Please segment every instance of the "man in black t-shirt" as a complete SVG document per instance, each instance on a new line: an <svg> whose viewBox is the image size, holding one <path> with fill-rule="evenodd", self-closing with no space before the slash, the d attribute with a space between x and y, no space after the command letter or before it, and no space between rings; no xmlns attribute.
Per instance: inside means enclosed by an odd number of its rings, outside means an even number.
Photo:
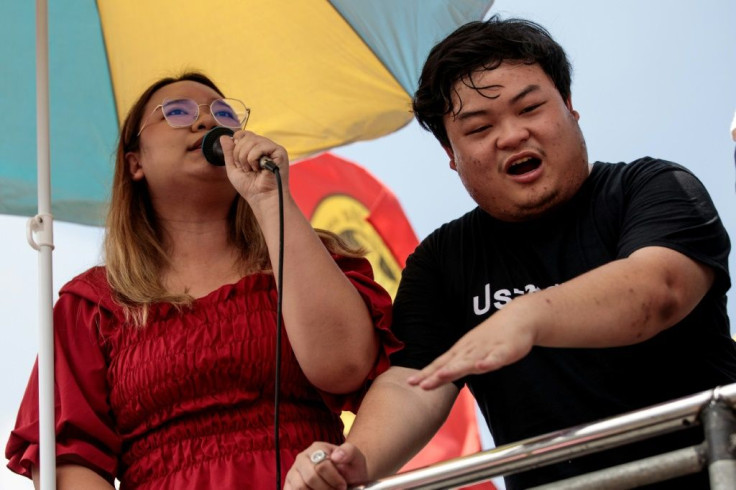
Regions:
<svg viewBox="0 0 736 490"><path fill-rule="evenodd" d="M393 367L376 379L363 402L346 444L336 447L318 441L300 455L288 475L286 488L344 488L348 484L376 479L395 471L428 441L446 417L460 387L468 383L499 445L605 418L736 381L736 349L730 337L725 295L730 285L728 269L729 239L711 200L701 183L685 167L647 157L628 164L588 163L587 150L570 94L570 67L564 52L542 27L528 21L491 19L462 26L433 49L424 67L413 105L417 120L437 137L478 208L432 232L409 258L395 301L394 329L406 348L392 357ZM697 443L703 434L685 431L507 477L508 488L526 488ZM664 485L708 487L704 474ZM309 459L322 450L329 457Z"/></svg>

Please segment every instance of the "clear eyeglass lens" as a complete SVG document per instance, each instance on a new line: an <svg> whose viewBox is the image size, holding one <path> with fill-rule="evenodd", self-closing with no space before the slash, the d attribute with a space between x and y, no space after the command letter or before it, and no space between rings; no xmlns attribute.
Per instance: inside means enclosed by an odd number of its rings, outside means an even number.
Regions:
<svg viewBox="0 0 736 490"><path fill-rule="evenodd" d="M165 118L171 127L184 127L192 124L198 116L198 105L193 99L177 99L175 100L166 100L162 105L162 111Z"/></svg>
<svg viewBox="0 0 736 490"><path fill-rule="evenodd" d="M210 109L213 116L220 125L230 128L240 128L246 122L247 116L247 110L244 104L240 101L236 99L219 99L212 102Z"/></svg>

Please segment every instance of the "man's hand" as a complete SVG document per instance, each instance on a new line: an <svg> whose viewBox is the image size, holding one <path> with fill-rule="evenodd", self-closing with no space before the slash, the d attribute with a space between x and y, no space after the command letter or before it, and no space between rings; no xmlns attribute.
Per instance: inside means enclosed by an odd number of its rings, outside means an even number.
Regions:
<svg viewBox="0 0 736 490"><path fill-rule="evenodd" d="M284 490L303 490L307 489L316 490L346 490L349 484L363 483L368 480L366 464L364 456L354 445L347 443L337 446L322 442L315 442L307 449L298 455L292 467L287 474Z"/></svg>
<svg viewBox="0 0 736 490"><path fill-rule="evenodd" d="M408 378L410 384L429 390L472 374L478 374L493 371L522 359L529 353L535 343L535 332L532 327L532 323L524 323L523 318L515 318L513 323L509 317L502 319L500 312L485 320L466 334L447 351L419 372Z"/></svg>

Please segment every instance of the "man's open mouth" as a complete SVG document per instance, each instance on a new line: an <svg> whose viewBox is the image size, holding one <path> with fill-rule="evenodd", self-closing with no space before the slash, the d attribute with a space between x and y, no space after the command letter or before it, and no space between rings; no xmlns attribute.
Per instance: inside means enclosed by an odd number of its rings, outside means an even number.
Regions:
<svg viewBox="0 0 736 490"><path fill-rule="evenodd" d="M515 162L508 168L508 173L512 175L521 175L532 171L538 168L541 164L541 160L537 158L531 157L526 158L522 159Z"/></svg>

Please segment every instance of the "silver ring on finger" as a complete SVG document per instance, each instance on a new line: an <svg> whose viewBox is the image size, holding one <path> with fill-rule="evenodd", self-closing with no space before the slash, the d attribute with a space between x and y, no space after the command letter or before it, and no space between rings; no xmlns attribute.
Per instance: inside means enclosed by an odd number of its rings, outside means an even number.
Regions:
<svg viewBox="0 0 736 490"><path fill-rule="evenodd" d="M316 465L327 459L327 453L323 450L320 449L315 451L309 455L309 458L311 462L315 465Z"/></svg>

